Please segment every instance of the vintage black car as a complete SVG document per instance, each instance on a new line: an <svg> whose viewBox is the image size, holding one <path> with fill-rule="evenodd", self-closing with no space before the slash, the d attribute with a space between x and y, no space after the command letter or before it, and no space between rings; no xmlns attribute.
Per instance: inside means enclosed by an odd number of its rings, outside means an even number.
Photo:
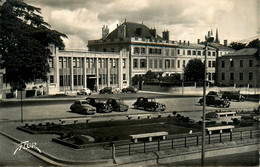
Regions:
<svg viewBox="0 0 260 167"><path fill-rule="evenodd" d="M107 101L107 99L101 98L92 98L88 97L90 98L86 98L87 103L92 106L96 107L96 111L100 113L103 113L101 112L105 113L112 112L112 106L111 106L106 103Z"/></svg>
<svg viewBox="0 0 260 167"><path fill-rule="evenodd" d="M154 98L151 98L139 97L135 103L133 104L135 109L142 108L146 110L157 111L165 111L166 109L166 108L165 104L157 102L156 101Z"/></svg>
<svg viewBox="0 0 260 167"><path fill-rule="evenodd" d="M216 107L227 107L227 109L230 105L230 102L226 99L222 99L215 95L207 95L206 98L206 104L207 106L214 105ZM198 103L200 103L200 105L203 105L203 98L201 98Z"/></svg>
<svg viewBox="0 0 260 167"><path fill-rule="evenodd" d="M128 111L129 106L125 104L123 100L122 99L112 98L107 100L107 104L112 106L112 110L115 111Z"/></svg>
<svg viewBox="0 0 260 167"><path fill-rule="evenodd" d="M113 92L112 87L106 87L102 89L99 91L99 94L113 94Z"/></svg>
<svg viewBox="0 0 260 167"><path fill-rule="evenodd" d="M230 102L231 100L242 101L242 103L245 99L245 97L241 95L239 91L223 91L222 94L222 98L224 99L228 99Z"/></svg>
<svg viewBox="0 0 260 167"><path fill-rule="evenodd" d="M96 108L88 104L89 103L85 100L78 100L74 102L70 107L71 112L72 112L83 114L95 114L96 112Z"/></svg>
<svg viewBox="0 0 260 167"><path fill-rule="evenodd" d="M138 91L138 89L132 86L130 86L122 89L122 93L126 93L130 92L133 93L137 93Z"/></svg>

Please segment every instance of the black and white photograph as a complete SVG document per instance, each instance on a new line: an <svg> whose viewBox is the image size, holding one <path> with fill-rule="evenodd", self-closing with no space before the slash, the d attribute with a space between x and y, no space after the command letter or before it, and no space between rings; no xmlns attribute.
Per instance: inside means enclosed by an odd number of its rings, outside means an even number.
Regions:
<svg viewBox="0 0 260 167"><path fill-rule="evenodd" d="M204 167L260 167L260 148L259 144L260 134L260 55L259 51L260 21L260 0L79 0L0 0L0 166L47 166L132 167L185 167L189 166Z"/></svg>

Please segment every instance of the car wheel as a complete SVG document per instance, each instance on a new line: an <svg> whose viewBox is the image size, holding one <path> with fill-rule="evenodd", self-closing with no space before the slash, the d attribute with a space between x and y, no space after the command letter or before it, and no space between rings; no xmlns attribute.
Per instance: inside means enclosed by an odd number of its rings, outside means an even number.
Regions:
<svg viewBox="0 0 260 167"><path fill-rule="evenodd" d="M225 106L222 104L220 104L220 108L223 108Z"/></svg>
<svg viewBox="0 0 260 167"><path fill-rule="evenodd" d="M99 108L98 111L100 114L102 112L102 108Z"/></svg>
<svg viewBox="0 0 260 167"><path fill-rule="evenodd" d="M155 107L151 107L151 111L154 112L155 111Z"/></svg>
<svg viewBox="0 0 260 167"><path fill-rule="evenodd" d="M138 105L135 104L134 107L134 109L138 109Z"/></svg>

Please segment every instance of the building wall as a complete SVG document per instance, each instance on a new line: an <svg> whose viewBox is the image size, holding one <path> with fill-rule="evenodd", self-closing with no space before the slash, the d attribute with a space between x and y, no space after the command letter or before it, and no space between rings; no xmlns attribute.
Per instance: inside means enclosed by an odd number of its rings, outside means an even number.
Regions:
<svg viewBox="0 0 260 167"><path fill-rule="evenodd" d="M258 60L252 55L241 56L237 55L232 55L234 56L224 56L219 58L218 61L218 70L219 72L217 77L220 84L223 84L227 86L234 86L232 85L239 87L258 87L260 86L259 79L259 60Z"/></svg>
<svg viewBox="0 0 260 167"><path fill-rule="evenodd" d="M87 87L93 90L98 90L108 86L120 88L120 89L129 85L129 73L127 64L129 61L129 53L125 50L118 52L92 52L72 50L64 50L52 49L52 56L49 61L51 68L50 72L48 76L48 86L49 94L53 94L59 92L72 92Z"/></svg>

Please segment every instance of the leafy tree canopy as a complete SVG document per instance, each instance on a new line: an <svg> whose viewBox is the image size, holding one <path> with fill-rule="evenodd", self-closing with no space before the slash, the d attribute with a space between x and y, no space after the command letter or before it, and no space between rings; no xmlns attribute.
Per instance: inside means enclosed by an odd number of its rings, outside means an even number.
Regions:
<svg viewBox="0 0 260 167"><path fill-rule="evenodd" d="M250 48L259 48L259 43L260 43L259 39L256 39L248 43L247 47Z"/></svg>
<svg viewBox="0 0 260 167"><path fill-rule="evenodd" d="M199 81L203 81L204 77L204 63L199 59L191 59L188 63L184 69L184 77L185 81L194 81L198 82Z"/></svg>
<svg viewBox="0 0 260 167"><path fill-rule="evenodd" d="M230 47L235 50L237 51L238 50L242 49L246 47L246 44L244 43L233 42L231 43L230 43L229 47Z"/></svg>
<svg viewBox="0 0 260 167"><path fill-rule="evenodd" d="M41 15L40 8L34 7L25 3L24 0L6 0L0 7L0 52L1 56L0 67L5 68L6 72L5 78L5 82L10 84L13 89L18 89L24 87L26 83L29 83L35 81L35 79L40 79L47 80L47 74L49 71L48 59L51 54L50 50L48 48L49 44L54 44L58 47L63 48L65 47L61 37L66 37L66 35L54 30L50 29L50 25L44 21Z"/></svg>

